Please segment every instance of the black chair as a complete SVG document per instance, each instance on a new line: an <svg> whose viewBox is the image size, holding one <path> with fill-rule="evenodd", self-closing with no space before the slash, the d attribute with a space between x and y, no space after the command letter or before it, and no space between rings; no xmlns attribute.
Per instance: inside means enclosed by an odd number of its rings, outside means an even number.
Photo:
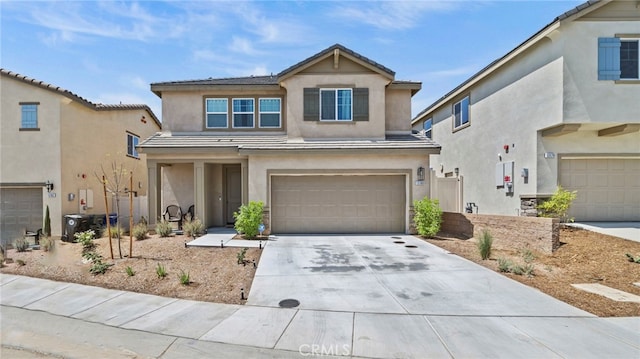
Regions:
<svg viewBox="0 0 640 359"><path fill-rule="evenodd" d="M25 232L24 237L26 238L30 237L34 238L34 243L35 245L39 245L39 240L43 233L42 229L38 229L38 230L34 232L34 231L25 230Z"/></svg>
<svg viewBox="0 0 640 359"><path fill-rule="evenodd" d="M162 215L164 220L171 223L172 222L177 223L178 227L178 229L182 229L183 215L182 211L180 207L176 205L169 205L166 209Z"/></svg>
<svg viewBox="0 0 640 359"><path fill-rule="evenodd" d="M192 221L195 217L195 205L191 205L188 209L184 216L184 220L188 221Z"/></svg>

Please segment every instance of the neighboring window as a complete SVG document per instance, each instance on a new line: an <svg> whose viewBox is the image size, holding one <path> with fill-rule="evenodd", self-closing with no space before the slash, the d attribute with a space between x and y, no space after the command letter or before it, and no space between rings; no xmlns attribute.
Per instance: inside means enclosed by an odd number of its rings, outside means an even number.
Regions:
<svg viewBox="0 0 640 359"><path fill-rule="evenodd" d="M454 129L458 128L465 125L469 122L469 96L467 96L460 101L454 104L453 110L454 120Z"/></svg>
<svg viewBox="0 0 640 359"><path fill-rule="evenodd" d="M323 121L331 120L346 121L350 121L353 119L352 114L352 89L320 89L320 119Z"/></svg>
<svg viewBox="0 0 640 359"><path fill-rule="evenodd" d="M137 153L136 146L138 145L139 141L139 137L133 134L129 133L127 133L127 155L132 157L139 158L138 151Z"/></svg>
<svg viewBox="0 0 640 359"><path fill-rule="evenodd" d="M228 128L228 100L220 98L207 98L206 101L206 128Z"/></svg>
<svg viewBox="0 0 640 359"><path fill-rule="evenodd" d="M254 99L233 99L233 128L254 128Z"/></svg>
<svg viewBox="0 0 640 359"><path fill-rule="evenodd" d="M424 132L426 137L430 139L432 139L432 126L433 120L430 118L424 122Z"/></svg>
<svg viewBox="0 0 640 359"><path fill-rule="evenodd" d="M639 72L640 64L639 39L624 39L613 37L615 38L598 38L598 80L636 80L640 79Z"/></svg>
<svg viewBox="0 0 640 359"><path fill-rule="evenodd" d="M620 56L620 79L639 79L639 40L631 40L621 39Z"/></svg>
<svg viewBox="0 0 640 359"><path fill-rule="evenodd" d="M259 98L259 127L264 128L277 128L281 126L281 99L277 98Z"/></svg>
<svg viewBox="0 0 640 359"><path fill-rule="evenodd" d="M38 128L38 121L37 110L38 104L34 103L21 103L21 128L26 129L34 129Z"/></svg>

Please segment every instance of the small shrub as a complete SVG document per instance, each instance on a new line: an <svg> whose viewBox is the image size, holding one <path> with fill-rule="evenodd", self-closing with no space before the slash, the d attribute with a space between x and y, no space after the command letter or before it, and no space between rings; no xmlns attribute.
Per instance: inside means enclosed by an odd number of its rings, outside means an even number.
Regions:
<svg viewBox="0 0 640 359"><path fill-rule="evenodd" d="M191 283L190 278L190 276L188 272L186 274L182 269L181 272L179 276L178 275L181 284L184 285L188 285Z"/></svg>
<svg viewBox="0 0 640 359"><path fill-rule="evenodd" d="M165 267L160 263L158 263L156 269L156 273L158 277L159 278L163 278L167 276L167 272Z"/></svg>
<svg viewBox="0 0 640 359"><path fill-rule="evenodd" d="M88 251L94 248L96 244L92 241L95 237L95 232L92 230L87 230L89 231L78 232L74 234L74 236L76 240L76 242L82 244L83 248L83 251Z"/></svg>
<svg viewBox="0 0 640 359"><path fill-rule="evenodd" d="M521 255L525 263L532 263L535 259L536 258L535 256L530 249L522 249L521 251Z"/></svg>
<svg viewBox="0 0 640 359"><path fill-rule="evenodd" d="M23 238L19 238L15 240L14 245L15 248L17 252L25 252L29 247L29 243L27 239Z"/></svg>
<svg viewBox="0 0 640 359"><path fill-rule="evenodd" d="M109 229L111 236L111 238L118 238L118 239L124 236L124 230L117 225L115 226L110 226ZM107 231L102 231L105 232Z"/></svg>
<svg viewBox="0 0 640 359"><path fill-rule="evenodd" d="M235 226L236 231L244 235L248 239L253 239L259 232L259 227L262 222L264 203L261 201L250 201L247 205L244 204L240 207L238 212L234 212Z"/></svg>
<svg viewBox="0 0 640 359"><path fill-rule="evenodd" d="M242 248L237 254L237 263L240 264L244 264L245 262L245 257L247 250L247 248Z"/></svg>
<svg viewBox="0 0 640 359"><path fill-rule="evenodd" d="M478 241L477 246L482 260L486 260L490 258L493 240L492 236L488 230L483 230L481 238Z"/></svg>
<svg viewBox="0 0 640 359"><path fill-rule="evenodd" d="M95 275L99 274L103 274L107 271L109 267L113 265L114 264L109 264L102 261L103 260L99 260L95 262L94 263L89 270L90 272L91 273Z"/></svg>
<svg viewBox="0 0 640 359"><path fill-rule="evenodd" d="M510 259L502 258L498 258L498 270L505 273L508 272L510 272L510 269L513 265L512 261L508 260Z"/></svg>
<svg viewBox="0 0 640 359"><path fill-rule="evenodd" d="M44 237L40 239L40 245L43 251L47 252L52 251L54 250L55 246L55 241L53 238L49 237Z"/></svg>
<svg viewBox="0 0 640 359"><path fill-rule="evenodd" d="M94 251L87 251L82 253L82 257L86 262L90 262L94 263L98 260L102 259L102 256L96 252Z"/></svg>
<svg viewBox="0 0 640 359"><path fill-rule="evenodd" d="M204 233L204 225L201 220L196 217L193 220L187 221L183 224L183 231L185 236L191 237L195 237L200 234Z"/></svg>
<svg viewBox="0 0 640 359"><path fill-rule="evenodd" d="M142 223L138 223L133 227L132 232L132 236L138 240L143 240L147 238L148 229L146 224Z"/></svg>
<svg viewBox="0 0 640 359"><path fill-rule="evenodd" d="M164 220L161 220L156 223L156 227L155 229L157 234L161 237L168 237L173 233L173 229L170 223Z"/></svg>
<svg viewBox="0 0 640 359"><path fill-rule="evenodd" d="M565 223L568 222L573 222L573 218L568 218L568 211L573 201L577 196L577 191L572 191L572 192L565 190L559 185L555 192L549 199L538 205L538 214L542 217L559 218L561 222Z"/></svg>
<svg viewBox="0 0 640 359"><path fill-rule="evenodd" d="M636 257L628 253L625 254L629 262L638 263L640 263L640 256Z"/></svg>
<svg viewBox="0 0 640 359"><path fill-rule="evenodd" d="M414 201L414 218L413 220L417 231L419 235L427 237L432 237L439 232L442 221L442 211L439 205L439 201L430 199L426 197L421 200Z"/></svg>
<svg viewBox="0 0 640 359"><path fill-rule="evenodd" d="M127 266L126 269L126 274L130 277L131 277L135 275L135 272L131 266Z"/></svg>
<svg viewBox="0 0 640 359"><path fill-rule="evenodd" d="M26 264L26 262L25 261L21 259L17 259L16 262L18 266L25 266Z"/></svg>
<svg viewBox="0 0 640 359"><path fill-rule="evenodd" d="M49 207L47 204L46 208L44 220L43 231L44 236L48 237L51 236L51 229L50 212Z"/></svg>

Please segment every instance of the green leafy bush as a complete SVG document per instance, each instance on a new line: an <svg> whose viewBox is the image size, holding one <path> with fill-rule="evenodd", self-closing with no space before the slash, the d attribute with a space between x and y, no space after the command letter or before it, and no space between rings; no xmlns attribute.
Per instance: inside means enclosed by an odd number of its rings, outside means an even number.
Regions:
<svg viewBox="0 0 640 359"><path fill-rule="evenodd" d="M482 260L486 260L490 258L493 240L493 238L489 231L485 229L486 230L483 230L481 238L478 241L477 246Z"/></svg>
<svg viewBox="0 0 640 359"><path fill-rule="evenodd" d="M83 248L83 251L88 251L94 248L96 244L92 241L95 237L95 232L92 230L87 230L89 231L78 232L74 234L74 235L76 242L82 244Z"/></svg>
<svg viewBox="0 0 640 359"><path fill-rule="evenodd" d="M569 191L565 190L560 185L555 192L549 199L538 205L538 213L540 217L559 218L563 223L568 222L573 222L573 218L568 218L568 211L573 201L577 196L577 191Z"/></svg>
<svg viewBox="0 0 640 359"><path fill-rule="evenodd" d="M259 227L262 222L264 203L261 201L250 201L248 204L244 204L240 207L238 212L234 212L235 224L235 228L238 233L242 234L248 239L253 239L259 232Z"/></svg>
<svg viewBox="0 0 640 359"><path fill-rule="evenodd" d="M133 227L132 232L132 236L138 240L143 240L147 238L148 229L146 224L144 223L138 223Z"/></svg>
<svg viewBox="0 0 640 359"><path fill-rule="evenodd" d="M183 224L183 229L184 235L190 237L194 237L204 232L204 225L201 220L196 217L193 220L187 221Z"/></svg>
<svg viewBox="0 0 640 359"><path fill-rule="evenodd" d="M513 262L508 259L504 258L500 257L502 258L498 258L498 270L501 272L510 272L510 268L513 266Z"/></svg>
<svg viewBox="0 0 640 359"><path fill-rule="evenodd" d="M414 201L414 218L413 220L417 231L419 235L427 237L432 237L439 232L442 221L442 211L439 205L439 201L430 199L426 197L421 200Z"/></svg>
<svg viewBox="0 0 640 359"><path fill-rule="evenodd" d="M170 223L164 220L160 220L156 223L156 227L155 229L157 234L161 237L168 237L173 233L173 229Z"/></svg>
<svg viewBox="0 0 640 359"><path fill-rule="evenodd" d="M158 263L156 269L156 273L158 277L159 278L163 278L167 276L167 272L165 267L160 263Z"/></svg>
<svg viewBox="0 0 640 359"><path fill-rule="evenodd" d="M95 275L100 274L104 274L113 264L106 263L104 262L100 259L93 264L89 270L90 272L91 273Z"/></svg>
<svg viewBox="0 0 640 359"><path fill-rule="evenodd" d="M124 234L124 230L117 225L118 226L110 226L109 229L111 236L111 238L121 238Z"/></svg>
<svg viewBox="0 0 640 359"><path fill-rule="evenodd" d="M498 258L498 269L500 272L511 273L517 275L521 275L534 276L534 266L532 263L522 264L515 263L508 259L502 258Z"/></svg>
<svg viewBox="0 0 640 359"><path fill-rule="evenodd" d="M245 257L247 250L247 248L242 248L237 254L237 263L240 264L245 264Z"/></svg>
<svg viewBox="0 0 640 359"><path fill-rule="evenodd" d="M29 247L29 243L27 239L23 238L19 238L15 240L14 245L15 248L17 252L25 252Z"/></svg>

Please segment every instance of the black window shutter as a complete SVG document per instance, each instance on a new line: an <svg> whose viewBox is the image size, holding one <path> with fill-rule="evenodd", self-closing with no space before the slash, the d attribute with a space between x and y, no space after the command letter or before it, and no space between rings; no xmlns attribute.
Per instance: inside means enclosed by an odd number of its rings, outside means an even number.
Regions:
<svg viewBox="0 0 640 359"><path fill-rule="evenodd" d="M304 121L319 121L320 115L319 110L320 112L319 93L319 88L304 88L304 103L303 107L304 117Z"/></svg>
<svg viewBox="0 0 640 359"><path fill-rule="evenodd" d="M369 88L353 88L353 121L369 121Z"/></svg>

